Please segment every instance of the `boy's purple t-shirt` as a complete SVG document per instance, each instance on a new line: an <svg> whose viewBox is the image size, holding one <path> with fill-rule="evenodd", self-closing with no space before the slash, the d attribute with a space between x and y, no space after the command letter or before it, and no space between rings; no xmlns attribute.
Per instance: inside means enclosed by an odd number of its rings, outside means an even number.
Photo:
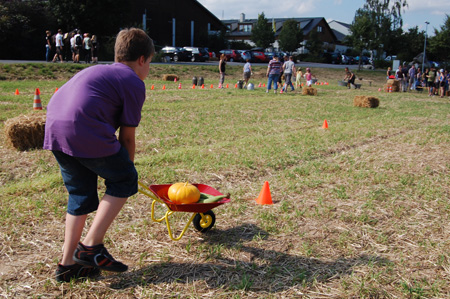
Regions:
<svg viewBox="0 0 450 299"><path fill-rule="evenodd" d="M100 65L89 67L81 71L60 88L52 97L47 107L47 117L45 129L44 149L61 151L71 156L85 158L94 158L110 156L117 153L121 146L116 136L117 129L121 126L137 127L141 119L141 112L145 97L145 84L129 66L121 63L115 63L111 65Z"/></svg>

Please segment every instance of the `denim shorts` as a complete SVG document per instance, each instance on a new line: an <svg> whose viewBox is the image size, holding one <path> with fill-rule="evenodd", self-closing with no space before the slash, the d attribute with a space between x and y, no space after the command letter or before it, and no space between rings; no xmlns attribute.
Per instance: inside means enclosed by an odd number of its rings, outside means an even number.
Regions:
<svg viewBox="0 0 450 299"><path fill-rule="evenodd" d="M98 177L102 177L105 181L106 189L105 194L115 197L126 198L136 194L138 190L138 175L133 162L129 158L129 154L125 148L122 146L118 153L110 156L99 158L83 158L73 157L59 151L52 151L60 167L62 177L67 190L69 194L67 213L74 216L85 215L98 209L99 199L97 191Z"/></svg>

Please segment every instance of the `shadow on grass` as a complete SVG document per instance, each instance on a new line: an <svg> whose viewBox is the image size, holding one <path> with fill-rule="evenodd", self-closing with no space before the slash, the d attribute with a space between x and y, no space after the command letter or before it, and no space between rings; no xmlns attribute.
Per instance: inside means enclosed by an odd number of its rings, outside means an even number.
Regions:
<svg viewBox="0 0 450 299"><path fill-rule="evenodd" d="M219 288L231 290L246 290L256 292L278 292L286 290L294 286L307 287L316 282L323 282L338 279L343 276L350 275L355 267L363 265L369 265L375 267L385 266L391 263L389 260L375 256L362 255L350 258L342 257L332 261L324 261L319 259L294 255L285 253L281 250L265 249L269 234L253 224L245 224L226 230L214 230L205 235L204 243L208 243L206 248L210 248L207 260L213 261L200 264L161 262L118 277L109 286L114 289L124 289L133 287L164 283L190 283L203 279L210 288ZM233 259L222 256L221 252L229 249L239 252L239 258ZM243 243L256 240L262 248L247 246ZM280 242L276 240L271 240L270 245L276 247Z"/></svg>

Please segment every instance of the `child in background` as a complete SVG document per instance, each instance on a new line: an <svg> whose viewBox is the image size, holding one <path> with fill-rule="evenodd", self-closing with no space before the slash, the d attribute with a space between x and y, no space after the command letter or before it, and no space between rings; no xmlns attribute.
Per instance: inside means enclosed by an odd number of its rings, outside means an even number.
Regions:
<svg viewBox="0 0 450 299"><path fill-rule="evenodd" d="M305 76L304 74L306 81L306 85L309 87L313 86L312 85L312 77L316 78L315 75L312 74L310 68L307 68L306 71Z"/></svg>
<svg viewBox="0 0 450 299"><path fill-rule="evenodd" d="M111 256L103 244L105 234L129 197L137 193L138 175L134 165L135 145L135 131L141 119L141 110L145 100L145 87L144 80L149 72L149 65L155 50L152 41L142 29L131 28L120 31L115 41L115 63L111 65L98 65L86 68L74 76L55 93L48 104L45 130L44 149L51 150L60 167L63 180L69 195L66 218L63 256L57 267L55 275L58 282L68 282L72 279L94 276L102 270L117 272L127 271L128 267ZM88 214L97 211L84 240L80 241ZM100 203L97 192L98 177L105 179L106 191ZM116 130L120 132L116 138Z"/></svg>
<svg viewBox="0 0 450 299"><path fill-rule="evenodd" d="M297 89L299 86L301 89L301 79L303 76L302 68L300 67L299 67L296 74L296 85Z"/></svg>

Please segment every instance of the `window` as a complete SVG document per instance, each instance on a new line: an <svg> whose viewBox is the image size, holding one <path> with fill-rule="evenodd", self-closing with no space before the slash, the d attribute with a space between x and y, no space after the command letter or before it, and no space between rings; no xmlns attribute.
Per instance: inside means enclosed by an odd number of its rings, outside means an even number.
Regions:
<svg viewBox="0 0 450 299"><path fill-rule="evenodd" d="M317 32L323 32L323 30L322 26L317 26Z"/></svg>
<svg viewBox="0 0 450 299"><path fill-rule="evenodd" d="M250 24L239 24L239 30L237 31L244 32L251 32L252 30L252 25Z"/></svg>

